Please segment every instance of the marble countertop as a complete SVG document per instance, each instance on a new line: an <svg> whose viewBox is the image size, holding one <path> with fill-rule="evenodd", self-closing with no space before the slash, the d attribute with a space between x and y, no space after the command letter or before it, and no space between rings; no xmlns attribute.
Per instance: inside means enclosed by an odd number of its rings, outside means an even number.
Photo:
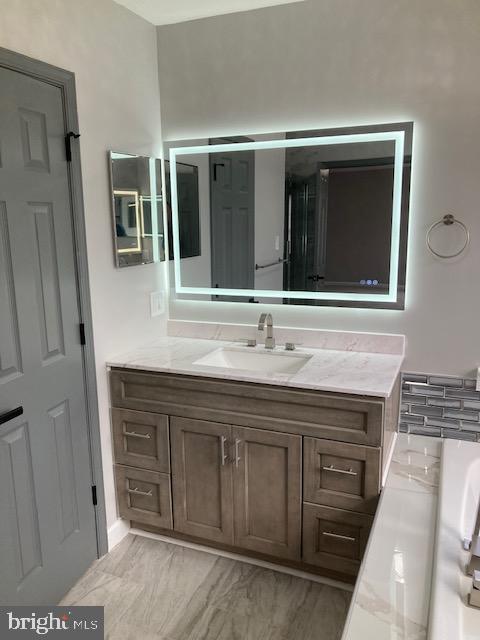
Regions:
<svg viewBox="0 0 480 640"><path fill-rule="evenodd" d="M270 373L193 364L200 358L220 347L239 347L251 351L253 348L226 341L205 339L166 336L129 352L108 359L107 366L158 372L165 372L225 379L349 394L383 397L389 397L403 362L403 355L342 350L297 347L295 354L306 354L312 356L297 373ZM259 345L255 349L265 354L264 345ZM277 347L275 351L284 352L283 347Z"/></svg>
<svg viewBox="0 0 480 640"><path fill-rule="evenodd" d="M428 620L435 536L442 439L421 436L398 434L392 460L380 501L368 545L356 585L343 635L341 640L423 640L427 638Z"/></svg>

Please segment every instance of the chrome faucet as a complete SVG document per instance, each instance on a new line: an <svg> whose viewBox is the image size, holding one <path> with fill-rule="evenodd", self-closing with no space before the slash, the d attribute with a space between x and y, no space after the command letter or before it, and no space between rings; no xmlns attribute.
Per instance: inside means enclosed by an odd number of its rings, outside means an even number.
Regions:
<svg viewBox="0 0 480 640"><path fill-rule="evenodd" d="M258 330L263 331L266 323L267 329L267 335L265 341L265 349L275 349L275 340L273 336L273 321L271 313L261 313L258 324Z"/></svg>

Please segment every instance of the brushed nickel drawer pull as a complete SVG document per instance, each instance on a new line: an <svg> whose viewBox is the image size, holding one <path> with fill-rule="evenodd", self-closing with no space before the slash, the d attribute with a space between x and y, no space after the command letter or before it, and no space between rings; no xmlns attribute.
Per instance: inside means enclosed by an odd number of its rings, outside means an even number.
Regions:
<svg viewBox="0 0 480 640"><path fill-rule="evenodd" d="M222 435L220 439L221 447L221 465L224 466L227 460L227 455L225 451L225 444L227 440L227 436Z"/></svg>
<svg viewBox="0 0 480 640"><path fill-rule="evenodd" d="M324 471L328 471L347 475L356 476L359 474L351 469L347 470L338 469L336 468L332 465L329 466L323 466L322 469Z"/></svg>
<svg viewBox="0 0 480 640"><path fill-rule="evenodd" d="M126 431L125 430L124 435L131 437L139 438L144 439L150 439L152 435L148 434L140 433L133 431Z"/></svg>
<svg viewBox="0 0 480 640"><path fill-rule="evenodd" d="M329 537L346 541L355 542L356 538L354 537L342 535L324 531L323 533L322 531L322 535Z"/></svg>
<svg viewBox="0 0 480 640"><path fill-rule="evenodd" d="M148 497L152 497L152 490L146 491L142 491L136 487L132 489L128 488L127 491L128 493Z"/></svg>
<svg viewBox="0 0 480 640"><path fill-rule="evenodd" d="M239 446L241 442L241 440L237 438L235 440L235 466L238 467L241 459L239 452Z"/></svg>

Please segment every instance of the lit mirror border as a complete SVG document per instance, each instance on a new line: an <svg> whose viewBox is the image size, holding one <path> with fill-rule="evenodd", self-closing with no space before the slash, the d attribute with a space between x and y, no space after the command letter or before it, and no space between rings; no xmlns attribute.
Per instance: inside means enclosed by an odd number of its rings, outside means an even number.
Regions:
<svg viewBox="0 0 480 640"><path fill-rule="evenodd" d="M400 251L401 211L405 139L405 130L387 130L365 133L352 133L301 138L264 140L263 141L179 147L173 147L169 149L172 218L174 253L175 290L177 294L243 297L283 298L310 300L323 300L345 302L396 304L398 300L398 278ZM340 144L379 142L393 141L395 145L394 158L394 168L390 262L389 290L387 294L349 293L243 289L232 289L205 287L190 287L182 285L179 234L178 205L176 171L176 160L178 156L193 154L288 148Z"/></svg>

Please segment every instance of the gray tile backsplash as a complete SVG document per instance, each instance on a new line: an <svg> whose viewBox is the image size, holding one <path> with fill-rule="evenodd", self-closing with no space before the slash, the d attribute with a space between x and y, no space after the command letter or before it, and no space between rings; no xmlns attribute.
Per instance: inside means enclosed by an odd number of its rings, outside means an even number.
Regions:
<svg viewBox="0 0 480 640"><path fill-rule="evenodd" d="M415 434L459 439L480 442L480 392L475 391L476 381L471 379L462 379L457 377L425 374L413 374L403 373L402 378L402 390L400 424L400 431Z"/></svg>

